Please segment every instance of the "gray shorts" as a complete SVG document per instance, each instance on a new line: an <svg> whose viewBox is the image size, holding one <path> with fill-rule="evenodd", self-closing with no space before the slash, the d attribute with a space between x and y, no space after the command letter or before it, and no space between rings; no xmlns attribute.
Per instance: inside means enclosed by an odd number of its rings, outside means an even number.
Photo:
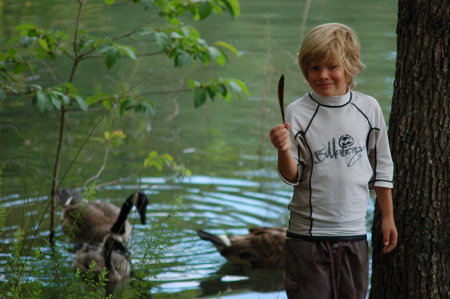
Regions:
<svg viewBox="0 0 450 299"><path fill-rule="evenodd" d="M365 299L368 286L368 245L367 240L353 241L327 242L309 241L298 239L287 239L284 248L284 253L285 273L284 282L288 298L303 299Z"/></svg>

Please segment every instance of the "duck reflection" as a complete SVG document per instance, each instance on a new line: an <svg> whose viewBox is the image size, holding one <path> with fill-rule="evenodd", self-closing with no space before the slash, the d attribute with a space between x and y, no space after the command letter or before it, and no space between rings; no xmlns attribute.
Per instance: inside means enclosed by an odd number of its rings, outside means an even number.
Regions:
<svg viewBox="0 0 450 299"><path fill-rule="evenodd" d="M227 262L214 274L209 277L213 279L204 280L200 282L201 293L200 298L205 298L210 296L216 299L218 294L240 293L249 291L263 293L279 292L284 290L283 279L283 268L255 268L247 267L233 263Z"/></svg>

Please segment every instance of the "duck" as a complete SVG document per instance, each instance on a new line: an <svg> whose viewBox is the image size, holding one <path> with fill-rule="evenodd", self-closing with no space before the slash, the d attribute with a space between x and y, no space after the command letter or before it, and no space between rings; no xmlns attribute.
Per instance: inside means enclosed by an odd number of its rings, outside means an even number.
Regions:
<svg viewBox="0 0 450 299"><path fill-rule="evenodd" d="M120 208L111 203L98 200L89 201L85 199L75 190L62 189L57 191L56 196L61 203L62 207L62 228L64 233L68 235L72 240L77 241L95 243L100 243L104 241L105 236L109 234L111 230L114 226L114 230L119 232L116 237L117 240L126 243L131 233L132 227L126 218L133 205L139 210L141 224L146 224L146 210L149 200L146 194L140 191L134 192L126 199ZM117 221L120 217L121 221Z"/></svg>
<svg viewBox="0 0 450 299"><path fill-rule="evenodd" d="M110 296L114 297L115 292L123 288L131 276L131 265L128 259L128 250L123 241L123 235L127 233L125 229L128 216L133 206L131 203L139 201L133 198L146 196L142 193L138 192L130 195L122 206L119 213L100 244L86 241L80 241L76 244L78 246L73 263L73 267L81 272L82 277L88 277L92 287L92 281L96 286L100 279L101 275L106 268L106 273L105 292L107 297Z"/></svg>
<svg viewBox="0 0 450 299"><path fill-rule="evenodd" d="M201 239L211 242L216 248L219 253L230 262L254 268L283 268L283 262L282 253L286 235L286 228L277 226L271 227L264 227L258 226L249 229L249 233L244 235L237 235L233 236L212 234L202 230L195 231Z"/></svg>
<svg viewBox="0 0 450 299"><path fill-rule="evenodd" d="M125 244L114 234L108 234L101 244L85 242L79 242L80 247L77 251L72 265L74 269L79 269L82 276L87 282L91 288L100 287L100 278L105 269L107 269L104 282L105 294L106 298L110 296L114 297L115 292L123 289L128 282L131 276L131 265L128 259L128 250Z"/></svg>

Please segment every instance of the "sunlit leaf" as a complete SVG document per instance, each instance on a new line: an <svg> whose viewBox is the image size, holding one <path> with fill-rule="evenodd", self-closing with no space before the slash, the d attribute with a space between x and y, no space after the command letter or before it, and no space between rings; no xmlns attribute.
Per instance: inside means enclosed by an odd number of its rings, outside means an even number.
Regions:
<svg viewBox="0 0 450 299"><path fill-rule="evenodd" d="M15 27L15 30L18 31L28 30L36 28L36 25L35 25L31 23L25 23L27 24L22 24Z"/></svg>
<svg viewBox="0 0 450 299"><path fill-rule="evenodd" d="M237 18L240 14L240 6L238 0L222 0L222 2L227 8L232 18Z"/></svg>
<svg viewBox="0 0 450 299"><path fill-rule="evenodd" d="M170 36L170 38L177 39L183 38L183 36L176 32L172 32Z"/></svg>
<svg viewBox="0 0 450 299"><path fill-rule="evenodd" d="M208 51L213 58L217 60L221 55L220 51L217 48L213 47L208 47Z"/></svg>
<svg viewBox="0 0 450 299"><path fill-rule="evenodd" d="M221 50L219 50L220 55L216 60L217 63L221 66L223 66L228 60L226 54Z"/></svg>
<svg viewBox="0 0 450 299"><path fill-rule="evenodd" d="M110 5L114 4L115 2L115 0L104 0L105 4Z"/></svg>
<svg viewBox="0 0 450 299"><path fill-rule="evenodd" d="M220 46L224 48L225 48L230 51L237 56L240 57L240 54L237 49L228 43L227 43L223 41L217 41L215 44L215 46Z"/></svg>
<svg viewBox="0 0 450 299"><path fill-rule="evenodd" d="M67 88L69 92L70 95L74 96L78 94L77 90L73 84L68 82L64 82L66 83L62 83L61 86L63 86Z"/></svg>
<svg viewBox="0 0 450 299"><path fill-rule="evenodd" d="M137 58L134 51L129 47L123 47L121 48L125 55L126 55L132 59L135 60L137 60Z"/></svg>
<svg viewBox="0 0 450 299"><path fill-rule="evenodd" d="M40 38L39 41L39 43L44 50L48 50L48 41L47 43L46 39Z"/></svg>
<svg viewBox="0 0 450 299"><path fill-rule="evenodd" d="M247 97L250 97L250 93L247 86L243 81L236 79L231 79L230 81L230 85L232 83L237 84L240 88L242 92L244 92Z"/></svg>
<svg viewBox="0 0 450 299"><path fill-rule="evenodd" d="M192 88L198 87L200 86L200 82L192 80L188 80L189 87Z"/></svg>

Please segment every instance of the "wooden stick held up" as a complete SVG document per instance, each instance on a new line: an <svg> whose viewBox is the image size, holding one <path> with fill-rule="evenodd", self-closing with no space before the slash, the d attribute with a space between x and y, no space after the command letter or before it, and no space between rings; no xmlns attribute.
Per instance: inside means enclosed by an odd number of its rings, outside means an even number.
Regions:
<svg viewBox="0 0 450 299"><path fill-rule="evenodd" d="M278 85L278 99L281 111L282 118L283 124L285 123L284 106L284 75L282 74L279 80Z"/></svg>

